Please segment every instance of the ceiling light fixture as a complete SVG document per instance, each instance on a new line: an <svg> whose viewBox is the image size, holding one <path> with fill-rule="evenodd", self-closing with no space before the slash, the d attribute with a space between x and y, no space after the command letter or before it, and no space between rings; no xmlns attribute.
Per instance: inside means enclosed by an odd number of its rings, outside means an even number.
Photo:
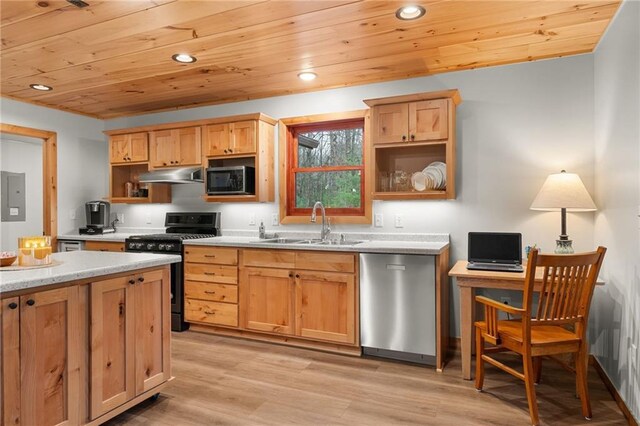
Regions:
<svg viewBox="0 0 640 426"><path fill-rule="evenodd" d="M180 54L174 54L172 57L173 60L180 63L193 63L197 61L197 58L188 54L182 53Z"/></svg>
<svg viewBox="0 0 640 426"><path fill-rule="evenodd" d="M414 20L419 18L425 15L426 11L424 7L417 5L409 5L400 8L396 11L395 15L398 19L403 20Z"/></svg>
<svg viewBox="0 0 640 426"><path fill-rule="evenodd" d="M49 91L53 90L53 88L49 86L42 84L30 84L30 88L41 91Z"/></svg>
<svg viewBox="0 0 640 426"><path fill-rule="evenodd" d="M313 72L302 72L298 74L298 78L299 78L304 81L310 81L314 80L317 76L317 74Z"/></svg>

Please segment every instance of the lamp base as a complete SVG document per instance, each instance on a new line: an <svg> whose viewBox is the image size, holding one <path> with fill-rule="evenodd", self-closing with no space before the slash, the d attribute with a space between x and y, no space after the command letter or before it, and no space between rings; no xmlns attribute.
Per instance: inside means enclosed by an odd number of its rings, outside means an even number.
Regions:
<svg viewBox="0 0 640 426"><path fill-rule="evenodd" d="M574 250L572 246L572 240L566 239L560 239L556 240L556 247L554 251L555 254L573 254Z"/></svg>

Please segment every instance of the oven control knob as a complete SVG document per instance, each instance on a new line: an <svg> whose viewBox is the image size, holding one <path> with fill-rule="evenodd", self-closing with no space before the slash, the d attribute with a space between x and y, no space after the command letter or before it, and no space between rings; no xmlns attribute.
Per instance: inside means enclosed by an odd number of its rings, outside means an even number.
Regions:
<svg viewBox="0 0 640 426"><path fill-rule="evenodd" d="M141 249L143 247L143 243L135 243L135 245L137 249Z"/></svg>
<svg viewBox="0 0 640 426"><path fill-rule="evenodd" d="M148 250L152 250L154 248L154 244L150 243L149 242L146 246L147 251Z"/></svg>
<svg viewBox="0 0 640 426"><path fill-rule="evenodd" d="M158 250L164 250L165 248L165 244L159 244L158 246Z"/></svg>
<svg viewBox="0 0 640 426"><path fill-rule="evenodd" d="M166 247L166 251L170 251L175 250L175 244L167 244Z"/></svg>

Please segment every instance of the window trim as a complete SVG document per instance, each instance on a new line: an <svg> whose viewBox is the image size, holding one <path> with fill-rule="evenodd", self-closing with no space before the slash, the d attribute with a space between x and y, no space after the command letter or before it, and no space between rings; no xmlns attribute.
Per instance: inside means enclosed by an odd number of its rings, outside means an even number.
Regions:
<svg viewBox="0 0 640 426"><path fill-rule="evenodd" d="M361 213L340 214L339 210L334 210L327 216L331 217L332 223L345 224L372 224L371 175L373 170L370 160L371 156L370 131L370 114L368 109L362 110L305 116L287 118L279 120L278 150L279 162L279 204L280 222L284 224L309 223L309 215L288 215L288 207L293 201L290 196L290 191L293 185L293 172L291 168L292 158L296 155L291 148L292 127L305 125L311 127L316 124L332 121L347 121L364 118L363 160L362 173L363 173L362 186L363 195L362 200Z"/></svg>

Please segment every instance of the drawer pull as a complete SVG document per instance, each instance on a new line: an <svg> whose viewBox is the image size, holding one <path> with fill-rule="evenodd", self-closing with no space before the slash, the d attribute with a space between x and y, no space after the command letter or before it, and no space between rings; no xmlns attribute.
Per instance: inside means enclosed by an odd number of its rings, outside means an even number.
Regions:
<svg viewBox="0 0 640 426"><path fill-rule="evenodd" d="M215 291L205 290L204 293L207 294L216 294L216 292Z"/></svg>
<svg viewBox="0 0 640 426"><path fill-rule="evenodd" d="M10 302L12 303L9 303L8 307L11 309L15 309L19 306L14 302Z"/></svg>
<svg viewBox="0 0 640 426"><path fill-rule="evenodd" d="M204 275L214 276L217 275L213 272L206 272L205 270Z"/></svg>
<svg viewBox="0 0 640 426"><path fill-rule="evenodd" d="M205 310L204 313L208 315L215 315L215 311L211 311Z"/></svg>
<svg viewBox="0 0 640 426"><path fill-rule="evenodd" d="M33 306L35 303L36 302L32 299L30 299L26 301L26 304L29 306Z"/></svg>
<svg viewBox="0 0 640 426"><path fill-rule="evenodd" d="M209 258L214 258L217 256L215 255L205 254L204 257Z"/></svg>
<svg viewBox="0 0 640 426"><path fill-rule="evenodd" d="M131 279L127 282L131 285L135 284L135 280Z"/></svg>
<svg viewBox="0 0 640 426"><path fill-rule="evenodd" d="M144 282L144 277L140 276L142 277L140 277L137 279L139 283L140 281L141 283Z"/></svg>

